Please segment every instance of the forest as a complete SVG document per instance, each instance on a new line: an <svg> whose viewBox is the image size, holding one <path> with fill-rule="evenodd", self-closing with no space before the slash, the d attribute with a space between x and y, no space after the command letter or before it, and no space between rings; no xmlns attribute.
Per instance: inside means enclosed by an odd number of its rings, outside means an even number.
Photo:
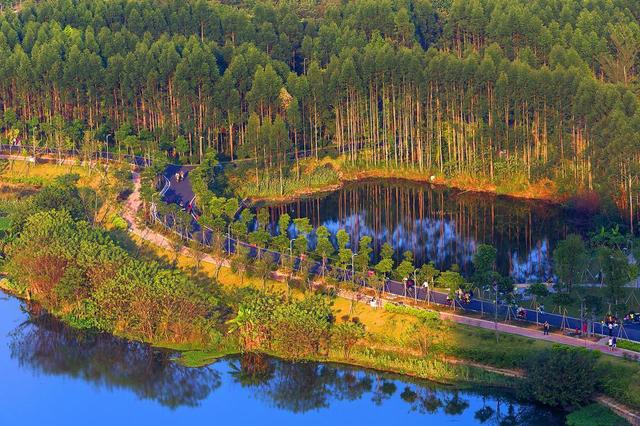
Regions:
<svg viewBox="0 0 640 426"><path fill-rule="evenodd" d="M207 1L47 0L39 2L7 2L0 17L0 133L5 144L92 152L102 149L151 155L166 153L175 161L200 163L211 150L226 159L254 159L257 180L266 175L295 174L289 163L301 154L318 158L328 152L339 154L356 167L403 169L419 175L445 177L472 176L494 181L552 182L559 193L569 195L594 193L622 208L632 231L639 216L639 167L638 54L640 47L640 4L634 0L403 0Z"/></svg>

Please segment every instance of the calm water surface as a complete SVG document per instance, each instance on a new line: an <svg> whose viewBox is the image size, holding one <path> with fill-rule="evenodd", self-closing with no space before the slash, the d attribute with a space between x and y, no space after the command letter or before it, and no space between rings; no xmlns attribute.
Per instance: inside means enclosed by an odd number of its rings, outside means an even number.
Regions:
<svg viewBox="0 0 640 426"><path fill-rule="evenodd" d="M315 226L323 224L333 233L342 228L350 234L352 242L364 235L372 236L376 250L385 242L391 243L399 254L407 250L413 251L418 264L432 261L441 269L449 268L454 263L459 265L463 271L468 271L477 245L481 243L492 243L498 250L499 267L502 273L509 273L518 282L536 282L545 281L552 277L551 262L552 251L558 240L573 232L584 233L591 226L579 215L566 212L562 208L547 203L521 200L433 187L428 184L419 184L393 180L362 182L348 185L339 191L282 205L271 206L273 220L286 211L293 217L309 217Z"/></svg>
<svg viewBox="0 0 640 426"><path fill-rule="evenodd" d="M70 330L58 322L17 300L0 294L0 425L166 425L225 424L324 425L330 424L405 425L423 424L563 425L563 416L537 406L521 403L508 396L491 390L457 391L424 382L417 383L361 370L311 363L290 363L257 356L223 360L209 367L194 369L182 367L172 362L168 353L105 335L88 335Z"/></svg>

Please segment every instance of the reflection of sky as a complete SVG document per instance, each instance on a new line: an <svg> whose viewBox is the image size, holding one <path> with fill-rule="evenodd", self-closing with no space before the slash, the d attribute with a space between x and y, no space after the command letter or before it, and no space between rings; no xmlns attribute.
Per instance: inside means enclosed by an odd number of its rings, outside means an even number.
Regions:
<svg viewBox="0 0 640 426"><path fill-rule="evenodd" d="M479 243L472 237L465 237L456 230L455 224L452 220L431 218L414 219L411 226L401 223L391 230L384 227L377 231L367 224L367 211L363 210L356 214L350 214L340 221L335 218L327 218L322 223L330 232L335 246L335 235L340 229L344 229L350 236L352 243L356 243L363 236L371 236L376 247L386 242L391 243L398 257L408 250L413 252L418 264L429 262L434 262L439 268L448 268L454 263L466 268L471 264L473 256ZM512 251L509 255L509 263L510 275L518 282L544 282L550 277L552 272L549 249L549 242L547 238L543 238L531 251L523 253L517 250ZM309 237L310 248L315 248L315 237L312 233ZM289 229L289 235L295 235L295 228L292 223Z"/></svg>
<svg viewBox="0 0 640 426"><path fill-rule="evenodd" d="M549 243L547 237L537 244L527 255L522 261L516 252L512 253L511 258L511 276L518 282L543 282L547 280L552 276L552 272L549 249Z"/></svg>

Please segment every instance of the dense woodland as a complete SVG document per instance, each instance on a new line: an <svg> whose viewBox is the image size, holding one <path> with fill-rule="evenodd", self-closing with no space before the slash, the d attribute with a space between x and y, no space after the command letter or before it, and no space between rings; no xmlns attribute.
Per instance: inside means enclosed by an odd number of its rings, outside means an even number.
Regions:
<svg viewBox="0 0 640 426"><path fill-rule="evenodd" d="M638 109L638 51L640 47L640 3L634 0L431 0L203 1L51 0L7 6L0 18L0 128L5 141L96 151L102 143L122 151L167 154L199 162L210 149L230 158L256 157L256 167L282 172L284 164L303 150L318 156L330 148L346 155L352 164L364 167L408 168L425 175L481 177L494 180L523 176L531 183L551 179L560 191L569 194L594 190L616 201L630 220L638 215L640 113Z"/></svg>

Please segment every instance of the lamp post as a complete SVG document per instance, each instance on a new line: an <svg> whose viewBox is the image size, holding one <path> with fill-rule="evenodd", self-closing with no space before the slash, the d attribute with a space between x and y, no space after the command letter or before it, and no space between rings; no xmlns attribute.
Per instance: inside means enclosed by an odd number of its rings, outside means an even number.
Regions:
<svg viewBox="0 0 640 426"><path fill-rule="evenodd" d="M354 283L355 281L355 259L356 253L353 253L352 251L351 258L351 279Z"/></svg>
<svg viewBox="0 0 640 426"><path fill-rule="evenodd" d="M109 162L109 155L108 146L109 138L111 135L112 134L107 134L105 137L105 147L107 163Z"/></svg>
<svg viewBox="0 0 640 426"><path fill-rule="evenodd" d="M498 288L497 283L495 280L493 283L494 295L495 295L494 314L494 326L496 338L496 342L498 342L498 329L497 325L498 305Z"/></svg>

